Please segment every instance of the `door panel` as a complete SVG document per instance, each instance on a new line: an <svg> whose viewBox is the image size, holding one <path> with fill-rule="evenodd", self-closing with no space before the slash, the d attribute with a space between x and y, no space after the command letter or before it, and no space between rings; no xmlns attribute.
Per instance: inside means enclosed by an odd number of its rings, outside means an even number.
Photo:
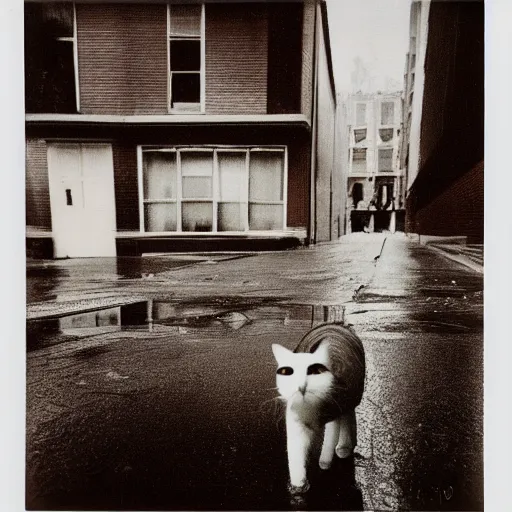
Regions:
<svg viewBox="0 0 512 512"><path fill-rule="evenodd" d="M50 194L55 257L84 257L115 256L115 207L112 148L107 144L82 144L48 143L48 159Z"/></svg>

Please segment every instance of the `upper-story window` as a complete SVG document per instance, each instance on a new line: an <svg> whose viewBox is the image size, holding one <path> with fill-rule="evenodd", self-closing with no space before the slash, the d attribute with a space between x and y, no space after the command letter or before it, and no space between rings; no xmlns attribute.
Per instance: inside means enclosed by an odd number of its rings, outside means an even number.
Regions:
<svg viewBox="0 0 512 512"><path fill-rule="evenodd" d="M36 113L76 113L79 109L75 7L73 2L48 2L46 3L25 3L25 85L26 111Z"/></svg>
<svg viewBox="0 0 512 512"><path fill-rule="evenodd" d="M390 125L394 124L394 102L382 102L381 105L381 125Z"/></svg>
<svg viewBox="0 0 512 512"><path fill-rule="evenodd" d="M378 172L393 172L393 149L378 149Z"/></svg>
<svg viewBox="0 0 512 512"><path fill-rule="evenodd" d="M380 129L379 130L379 135L381 142L386 143L386 142L390 142L393 138L394 134L394 132L393 128L382 128Z"/></svg>
<svg viewBox="0 0 512 512"><path fill-rule="evenodd" d="M355 129L353 133L354 133L354 143L356 143L356 144L363 141L367 138L367 129Z"/></svg>
<svg viewBox="0 0 512 512"><path fill-rule="evenodd" d="M352 151L352 172L367 172L367 148L354 148Z"/></svg>
<svg viewBox="0 0 512 512"><path fill-rule="evenodd" d="M204 112L204 5L198 4L176 5L171 3L168 7L169 61L169 105L171 112Z"/></svg>
<svg viewBox="0 0 512 512"><path fill-rule="evenodd" d="M355 122L356 126L359 126L366 125L366 103L357 103L356 106L356 117Z"/></svg>

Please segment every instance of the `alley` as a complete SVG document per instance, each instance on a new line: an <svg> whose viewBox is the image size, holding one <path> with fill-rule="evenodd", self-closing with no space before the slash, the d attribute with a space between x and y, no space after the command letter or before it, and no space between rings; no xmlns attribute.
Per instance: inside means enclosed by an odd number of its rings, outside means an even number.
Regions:
<svg viewBox="0 0 512 512"><path fill-rule="evenodd" d="M358 411L358 446L353 461L340 461L328 472L313 471L314 484L301 507L312 510L481 510L483 506L482 416L483 384L482 276L400 235L358 233L309 249L263 254L153 256L149 258L92 259L28 263L27 349L27 508L32 509L115 509L119 510L164 509L286 510L295 508L286 491L287 472L283 423L274 388L275 366L270 346L275 341L292 348L329 307L345 307L345 319L363 339L367 361L366 391Z"/></svg>

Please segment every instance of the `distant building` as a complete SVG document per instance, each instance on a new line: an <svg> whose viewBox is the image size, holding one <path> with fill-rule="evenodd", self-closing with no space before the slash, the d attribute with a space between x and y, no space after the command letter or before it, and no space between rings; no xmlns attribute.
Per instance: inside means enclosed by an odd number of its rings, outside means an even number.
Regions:
<svg viewBox="0 0 512 512"><path fill-rule="evenodd" d="M26 179L27 254L48 257L114 256L183 250L286 248L336 238L343 234L345 205L338 152L336 147L337 113L325 1L320 0L243 2L132 1L120 2L47 2L35 0L25 2Z"/></svg>
<svg viewBox="0 0 512 512"><path fill-rule="evenodd" d="M403 230L404 218L403 185L403 173L400 166L399 152L401 138L402 92L393 93L353 94L345 98L342 104L342 115L344 131L342 135L345 147L344 156L348 168L347 177L347 231L388 231Z"/></svg>
<svg viewBox="0 0 512 512"><path fill-rule="evenodd" d="M404 110L403 115L404 135L402 143L401 164L406 172L407 185L406 214L406 230L411 233L439 236L464 236L468 242L481 243L483 239L484 211L484 1L413 1L411 5L409 51L407 55L404 82Z"/></svg>

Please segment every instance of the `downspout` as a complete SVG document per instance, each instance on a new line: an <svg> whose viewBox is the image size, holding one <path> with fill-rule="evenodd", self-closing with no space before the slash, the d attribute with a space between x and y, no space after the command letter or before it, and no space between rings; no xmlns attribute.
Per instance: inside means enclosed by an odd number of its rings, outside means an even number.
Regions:
<svg viewBox="0 0 512 512"><path fill-rule="evenodd" d="M317 19L318 5L317 0L315 0L314 20L313 53L313 78L312 89L313 93L311 109L311 148L310 191L309 212L308 243L316 243L316 220L317 216L316 199L316 180L317 158L317 109L318 93L317 89L318 79L318 26Z"/></svg>

